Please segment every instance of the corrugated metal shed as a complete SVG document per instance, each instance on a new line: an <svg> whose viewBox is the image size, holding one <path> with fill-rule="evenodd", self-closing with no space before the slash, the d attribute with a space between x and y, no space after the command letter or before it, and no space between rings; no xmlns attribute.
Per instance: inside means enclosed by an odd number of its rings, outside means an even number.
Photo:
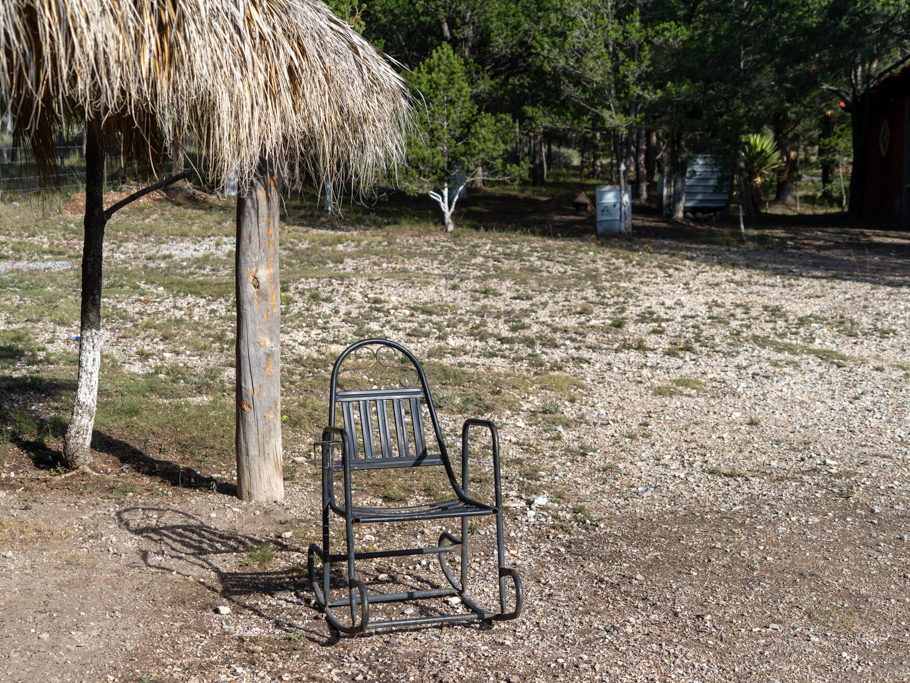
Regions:
<svg viewBox="0 0 910 683"><path fill-rule="evenodd" d="M688 209L714 211L724 210L729 200L730 192L729 180L725 178L714 157L710 155L696 155L690 159L687 170L684 208Z"/></svg>

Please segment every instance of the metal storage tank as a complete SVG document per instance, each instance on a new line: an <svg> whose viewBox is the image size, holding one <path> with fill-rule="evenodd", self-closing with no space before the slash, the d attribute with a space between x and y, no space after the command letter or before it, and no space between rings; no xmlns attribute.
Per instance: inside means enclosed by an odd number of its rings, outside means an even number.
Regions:
<svg viewBox="0 0 910 683"><path fill-rule="evenodd" d="M623 198L619 186L611 186L603 185L597 187L595 191L595 205L597 225L597 236L627 234L631 232L631 196L629 188Z"/></svg>

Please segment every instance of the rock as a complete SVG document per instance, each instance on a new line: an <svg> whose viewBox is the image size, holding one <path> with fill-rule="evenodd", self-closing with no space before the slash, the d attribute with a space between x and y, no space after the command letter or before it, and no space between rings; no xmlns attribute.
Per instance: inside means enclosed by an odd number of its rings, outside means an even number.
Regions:
<svg viewBox="0 0 910 683"><path fill-rule="evenodd" d="M548 502L548 498L544 496L538 496L533 499L532 505L536 507L542 507L546 506Z"/></svg>
<svg viewBox="0 0 910 683"><path fill-rule="evenodd" d="M293 537L293 532L289 531L288 531L281 533L281 538L285 539L289 539Z"/></svg>
<svg viewBox="0 0 910 683"><path fill-rule="evenodd" d="M226 605L221 605L215 608L215 612L221 615L226 615L231 613L231 608Z"/></svg>

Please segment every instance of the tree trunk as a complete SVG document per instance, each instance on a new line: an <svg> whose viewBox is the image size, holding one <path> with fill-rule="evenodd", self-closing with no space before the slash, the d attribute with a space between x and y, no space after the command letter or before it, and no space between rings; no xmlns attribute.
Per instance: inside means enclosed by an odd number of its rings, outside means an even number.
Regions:
<svg viewBox="0 0 910 683"><path fill-rule="evenodd" d="M854 218L862 218L864 206L864 193L867 164L867 154L868 148L867 141L870 113L870 96L865 93L854 99L849 108L849 112L851 116L852 148L852 168L849 187L849 214Z"/></svg>
<svg viewBox="0 0 910 683"><path fill-rule="evenodd" d="M645 173L648 183L652 182L657 169L658 157L658 144L657 133L654 131L647 131L646 134L645 169Z"/></svg>
<svg viewBox="0 0 910 683"><path fill-rule="evenodd" d="M672 216L675 221L682 221L685 216L684 208L685 206L686 182L686 173L677 171L673 178L673 189Z"/></svg>
<svg viewBox="0 0 910 683"><path fill-rule="evenodd" d="M682 160L684 155L684 148L681 135L677 134L674 139L671 164L676 170L673 179L673 195L672 216L674 220L680 221L684 219L684 213L686 189L687 164Z"/></svg>
<svg viewBox="0 0 910 683"><path fill-rule="evenodd" d="M246 501L270 502L283 500L280 382L280 296L278 239L279 235L279 197L277 176L264 165L251 183L237 198L236 284L237 316L236 360L236 428L237 496Z"/></svg>
<svg viewBox="0 0 910 683"><path fill-rule="evenodd" d="M184 150L182 138L178 137L174 141L171 148L171 171L172 175L176 175L184 171Z"/></svg>
<svg viewBox="0 0 910 683"><path fill-rule="evenodd" d="M646 148L647 146L646 133L643 128L636 132L635 157L635 170L638 200L642 203L647 202L648 196L648 189L649 179L646 172Z"/></svg>
<svg viewBox="0 0 910 683"><path fill-rule="evenodd" d="M665 145L661 154L661 171L663 178L660 196L658 200L658 206L659 214L664 217L671 215L673 192L673 178L672 161L669 146Z"/></svg>
<svg viewBox="0 0 910 683"><path fill-rule="evenodd" d="M777 175L776 195L773 202L789 204L795 200L794 184L798 171L798 157L799 139L789 115L777 113L774 117L774 134L781 156L781 166Z"/></svg>
<svg viewBox="0 0 910 683"><path fill-rule="evenodd" d="M333 206L333 190L332 181L328 178L323 182L324 194L324 202L322 211L322 215L326 217L330 216L332 214Z"/></svg>
<svg viewBox="0 0 910 683"><path fill-rule="evenodd" d="M819 147L818 154L821 167L822 197L828 201L834 201L834 186L837 169L835 144L833 139L836 128L837 111L832 109L824 112L821 118Z"/></svg>
<svg viewBox="0 0 910 683"><path fill-rule="evenodd" d="M532 185L537 186L543 186L546 182L546 170L542 134L541 132L535 131L530 135L531 151L531 159L532 163L531 174Z"/></svg>
<svg viewBox="0 0 910 683"><path fill-rule="evenodd" d="M65 436L64 459L70 468L90 467L92 463L90 451L91 439L96 411L102 340L101 317L102 270L103 258L103 240L106 221L103 206L104 157L100 129L93 120L86 123L86 204L84 218L84 240L82 264L80 341L76 397L70 422Z"/></svg>

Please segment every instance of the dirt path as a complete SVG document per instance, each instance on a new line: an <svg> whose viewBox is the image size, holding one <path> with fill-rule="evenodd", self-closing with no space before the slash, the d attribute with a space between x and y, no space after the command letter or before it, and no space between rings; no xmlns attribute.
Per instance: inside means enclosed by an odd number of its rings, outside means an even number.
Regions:
<svg viewBox="0 0 910 683"><path fill-rule="evenodd" d="M307 490L292 486L287 505L277 509L255 508L217 494L181 493L161 499L82 502L75 492L34 487L33 492L4 490L5 534L18 527L19 539L0 558L2 681L158 680L163 681L381 680L617 680L680 678L706 680L904 680L910 670L910 631L906 599L910 578L905 516L869 512L848 503L786 509L755 499L731 515L688 512L643 518L632 515L605 520L603 529L561 536L549 524L523 524L514 511L510 544L527 587L528 607L522 619L483 632L472 626L383 634L357 639L335 639L312 606L301 570L304 546L280 535L313 515L304 510ZM248 546L266 540L276 545L276 557L266 568L246 564ZM228 615L216 614L219 605L231 607Z"/></svg>

